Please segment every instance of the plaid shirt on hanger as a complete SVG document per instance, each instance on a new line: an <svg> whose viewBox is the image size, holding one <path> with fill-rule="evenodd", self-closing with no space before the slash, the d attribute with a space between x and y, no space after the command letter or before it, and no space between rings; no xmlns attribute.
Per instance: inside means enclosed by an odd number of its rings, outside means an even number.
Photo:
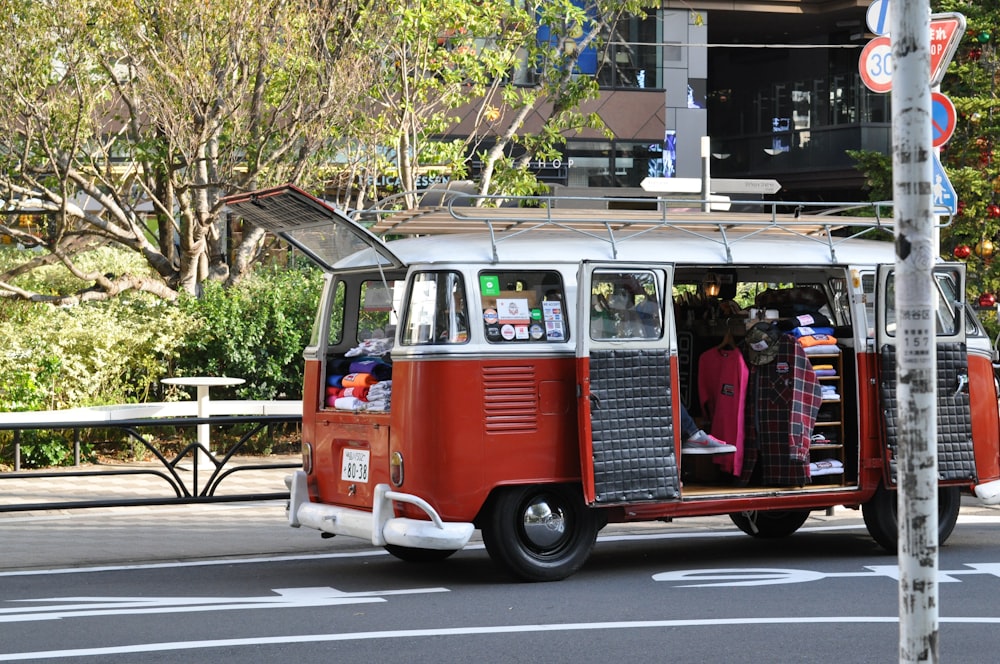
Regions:
<svg viewBox="0 0 1000 664"><path fill-rule="evenodd" d="M744 485L751 481L751 477L765 485L780 485L801 486L809 482L809 441L822 400L821 388L805 350L789 335L783 335L778 343L778 351L774 360L767 364L750 367L745 416L746 433L744 462L739 482Z"/></svg>

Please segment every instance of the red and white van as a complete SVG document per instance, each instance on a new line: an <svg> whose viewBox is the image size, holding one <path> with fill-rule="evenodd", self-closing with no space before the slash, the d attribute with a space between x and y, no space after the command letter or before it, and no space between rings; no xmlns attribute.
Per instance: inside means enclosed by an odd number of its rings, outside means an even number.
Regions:
<svg viewBox="0 0 1000 664"><path fill-rule="evenodd" d="M581 568L604 524L728 514L740 529L757 537L782 537L798 529L812 510L860 507L872 537L890 551L896 551L896 423L901 416L895 397L895 319L893 307L893 244L855 237L886 220L795 214L618 209L450 207L420 210L382 219L370 230L301 190L288 186L227 198L229 208L246 220L278 234L325 267L326 281L305 360L302 470L291 476L290 525L363 538L405 560L440 560L465 546L478 528L491 558L520 579L559 580ZM964 264L942 263L937 267L939 530L942 544L955 525L962 491L1000 503L1000 426L991 342L965 299ZM701 427L729 443L724 452L687 445L681 431L682 402ZM382 242L383 236L415 236Z"/></svg>

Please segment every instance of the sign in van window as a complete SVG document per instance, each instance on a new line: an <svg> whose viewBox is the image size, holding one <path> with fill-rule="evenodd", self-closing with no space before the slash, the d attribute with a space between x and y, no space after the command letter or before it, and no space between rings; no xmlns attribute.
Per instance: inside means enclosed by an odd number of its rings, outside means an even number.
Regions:
<svg viewBox="0 0 1000 664"><path fill-rule="evenodd" d="M561 275L555 271L490 270L479 273L480 306L484 336L489 343L518 343L563 342L569 339L569 331L564 308L565 292Z"/></svg>
<svg viewBox="0 0 1000 664"><path fill-rule="evenodd" d="M450 271L415 273L410 285L409 296L405 311L401 341L402 345L431 345L467 343L469 339L468 316L464 283L459 273Z"/></svg>

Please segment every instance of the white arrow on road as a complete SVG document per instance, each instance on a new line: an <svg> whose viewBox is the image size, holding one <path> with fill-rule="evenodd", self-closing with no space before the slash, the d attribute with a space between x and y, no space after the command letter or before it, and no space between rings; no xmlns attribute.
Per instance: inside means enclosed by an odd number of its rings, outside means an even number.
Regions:
<svg viewBox="0 0 1000 664"><path fill-rule="evenodd" d="M252 609L293 608L385 602L384 596L444 592L450 592L447 588L431 588L373 591L349 593L329 587L308 587L304 588L273 589L274 595L255 597L64 597L16 600L11 602L52 603L34 609L14 608L0 608L0 623L41 621L80 617L197 612Z"/></svg>

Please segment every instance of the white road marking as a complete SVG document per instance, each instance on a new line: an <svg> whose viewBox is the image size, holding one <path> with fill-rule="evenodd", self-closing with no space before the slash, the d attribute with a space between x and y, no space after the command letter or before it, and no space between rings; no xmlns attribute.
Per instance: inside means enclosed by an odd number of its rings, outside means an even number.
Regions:
<svg viewBox="0 0 1000 664"><path fill-rule="evenodd" d="M534 624L375 631L340 634L318 634L183 641L101 647L0 654L0 662L75 657L93 657L143 653L290 644L374 640L394 638L413 638L437 636L462 636L492 634L522 634L532 632L561 632L677 627L692 627L744 625L862 624L898 624L897 616L821 616L811 617L791 616L767 618L731 618L625 621L556 624ZM1000 625L1000 617L978 617L939 617L939 623L977 625Z"/></svg>
<svg viewBox="0 0 1000 664"><path fill-rule="evenodd" d="M440 587L394 590L370 591L347 593L328 586L299 588L272 589L275 595L255 597L65 597L10 600L23 606L0 609L0 623L40 621L82 617L176 613L253 609L294 608L384 602L383 596L448 592L447 588ZM25 610L23 603L57 603Z"/></svg>

